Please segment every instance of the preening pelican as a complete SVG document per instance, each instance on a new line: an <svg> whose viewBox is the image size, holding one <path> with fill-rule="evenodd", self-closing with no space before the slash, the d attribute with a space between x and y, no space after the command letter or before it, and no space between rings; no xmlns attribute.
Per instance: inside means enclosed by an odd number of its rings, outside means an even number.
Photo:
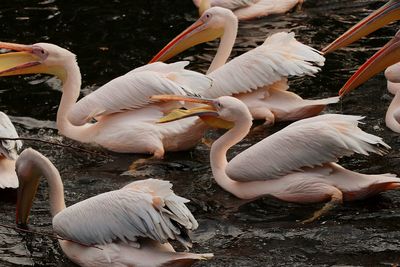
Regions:
<svg viewBox="0 0 400 267"><path fill-rule="evenodd" d="M63 83L63 93L57 114L57 127L61 134L78 141L88 143L95 143L114 152L141 153L150 153L159 158L163 157L165 151L176 151L188 149L196 145L207 127L199 120L189 120L182 123L175 123L164 125L154 123L174 106L154 103L149 100L150 95L168 92L172 94L185 94L193 88L203 90L211 85L211 80L203 75L184 69L188 62L178 62L171 64L160 63L147 65L133 70L128 73L113 80L82 99L77 103L75 103L79 96L81 81L81 76L75 55L67 50L52 44L42 43L31 45L24 45L0 42L0 47L20 52L0 54L0 76L5 76L36 73L43 73L57 76ZM94 118L98 121L91 123Z"/></svg>
<svg viewBox="0 0 400 267"><path fill-rule="evenodd" d="M27 224L29 215L39 182L40 177L43 176L47 179L54 232L61 237L82 243L81 244L64 240L59 241L60 246L68 258L83 267L126 267L139 266L143 267L180 266L191 266L195 261L210 259L213 254L197 254L182 252L176 252L168 242L171 238L180 241L186 248L191 247L191 242L187 234L198 227L198 223L185 205L188 200L173 194L171 183L155 179L150 179L131 183L120 189L95 196L66 208L62 181L57 169L48 159L38 152L32 149L26 149L21 154L16 163L16 169L20 184L18 191L17 214L17 224L22 225ZM80 244L94 245L89 247Z"/></svg>
<svg viewBox="0 0 400 267"><path fill-rule="evenodd" d="M367 155L371 152L379 154L383 153L383 148L390 148L378 137L367 133L358 128L359 121L363 117L356 116L333 114L322 115L301 120L293 123L282 130L268 137L239 154L228 163L226 155L229 148L241 141L248 133L252 124L252 117L247 107L238 99L226 96L212 100L174 96L153 96L154 99L175 100L196 102L206 104L202 109L176 110L163 118L160 122L165 122L195 115L200 116L215 117L235 124L232 128L212 144L210 155L210 162L214 178L219 185L239 198L250 199L270 195L285 201L300 203L311 203L329 201L321 210L316 212L307 222L313 221L337 204L347 201L361 199L389 189L395 189L400 187L400 179L392 174L369 175L357 173L346 169L334 163L339 158L357 153Z"/></svg>
<svg viewBox="0 0 400 267"><path fill-rule="evenodd" d="M199 13L202 14L207 8L217 6L226 8L232 10L239 20L247 20L270 15L277 14L283 14L291 10L296 6L300 10L304 0L193 0L194 4L199 8Z"/></svg>
<svg viewBox="0 0 400 267"><path fill-rule="evenodd" d="M400 133L400 94L398 94L400 83L400 64L396 64L400 61L399 49L400 39L400 31L392 40L365 62L349 79L341 89L339 93L342 96L360 85L386 68L385 75L388 81L388 91L395 95L390 105L386 114L385 120L387 127L396 132ZM325 53L331 52L337 49L348 45L391 22L400 19L400 1L390 1L386 4L362 20L324 49Z"/></svg>
<svg viewBox="0 0 400 267"><path fill-rule="evenodd" d="M18 188L18 180L17 176L15 172L15 161L18 156L18 152L22 146L22 142L18 140L17 141L9 140L0 140L0 189L9 188ZM6 114L0 111L0 137L5 138L17 138L19 137L14 126Z"/></svg>
<svg viewBox="0 0 400 267"><path fill-rule="evenodd" d="M266 120L266 124L272 124L276 121L292 121L316 115L320 113L327 104L336 103L339 99L335 97L317 100L305 100L293 93L288 91L287 77L308 75L312 76L320 70L319 66L323 66L325 59L318 51L297 41L294 37L294 33L278 33L267 38L264 44L237 57L226 63L232 50L237 35L238 21L232 11L219 7L213 7L204 12L200 18L163 48L150 62L165 61L188 48L200 43L209 41L218 38L222 38L216 54L208 70L208 75L213 81L212 86L200 94L208 98L215 98L220 96L231 95L237 97L247 105L254 119Z"/></svg>

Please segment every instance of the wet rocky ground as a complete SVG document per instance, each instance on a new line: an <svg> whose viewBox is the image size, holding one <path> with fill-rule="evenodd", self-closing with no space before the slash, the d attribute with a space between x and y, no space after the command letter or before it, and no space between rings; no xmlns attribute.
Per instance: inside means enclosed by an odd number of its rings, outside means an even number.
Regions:
<svg viewBox="0 0 400 267"><path fill-rule="evenodd" d="M59 169L64 181L67 205L97 194L118 188L133 180L151 177L170 180L178 194L191 199L189 206L201 225L194 234L195 252L212 252L216 255L212 261L196 264L200 266L389 266L400 262L400 192L386 192L364 201L345 203L317 222L304 226L298 222L308 217L322 205L304 205L288 204L268 197L249 203L237 199L218 187L212 179L208 156L209 148L201 144L189 152L168 153L163 163L144 166L132 174L126 173L132 161L145 156L114 154L89 145L83 148L102 154L91 154L41 143L25 142L26 147L31 146L48 156ZM76 52L83 76L83 96L111 79L145 63L169 40L196 19L197 14L190 0L80 1L43 0L37 1L17 0L2 0L0 4L0 40L23 43L52 42ZM320 49L385 1L361 0L306 0L303 11L241 23L234 56L263 43L267 35L279 31L294 31L300 41ZM0 78L0 109L11 116L21 136L37 137L82 147L82 145L57 135L54 122L61 94L59 81L47 75ZM400 136L388 130L384 123L384 115L391 98L387 91L383 75L379 75L345 98L338 104L330 107L326 112L366 115L362 128L382 137L392 148L386 156L354 157L340 160L345 167L364 173L380 173L391 172L400 175L399 162ZM318 98L336 95L339 89L355 69L396 33L398 22L347 48L329 55L325 66L319 76L293 79L291 83L292 90L307 98ZM0 266L76 266L64 257L55 239L22 233L0 227ZM44 181L40 186L31 217L32 229L51 232L51 219L47 200L48 190ZM218 43L212 42L187 51L180 58L193 61L191 69L205 71L215 52ZM1 191L0 196L0 223L13 225L15 216L15 191ZM286 125L279 124L265 131L255 131L229 152L232 156ZM217 137L222 132L211 132L210 137Z"/></svg>

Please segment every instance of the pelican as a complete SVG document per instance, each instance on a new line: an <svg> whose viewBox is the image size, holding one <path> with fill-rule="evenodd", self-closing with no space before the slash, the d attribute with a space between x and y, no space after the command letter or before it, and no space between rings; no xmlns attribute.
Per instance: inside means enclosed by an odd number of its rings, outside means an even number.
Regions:
<svg viewBox="0 0 400 267"><path fill-rule="evenodd" d="M17 141L9 140L0 140L0 189L9 188L18 188L18 180L17 176L15 172L15 161L18 157L18 153L22 146L22 142L18 140ZM14 126L7 115L0 111L0 138L17 138L19 137Z"/></svg>
<svg viewBox="0 0 400 267"><path fill-rule="evenodd" d="M369 59L354 73L340 90L339 94L342 96L354 89L386 68L385 75L387 79L387 85L389 92L395 95L389 107L385 117L387 127L396 132L400 133L400 94L398 93L400 84L400 77L399 73L400 69L400 57L398 52L398 48L400 39L400 32L398 32L394 38L386 45ZM393 21L400 19L400 1L392 1L387 3L371 14L362 20L322 50L326 53L329 53L348 45Z"/></svg>
<svg viewBox="0 0 400 267"><path fill-rule="evenodd" d="M168 104L159 104L149 101L149 97L155 93L168 92L172 94L187 94L193 88L205 88L211 85L211 80L203 75L184 69L188 62L177 62L172 64L158 63L144 66L135 69L126 74L111 81L79 101L75 103L79 96L81 83L81 76L75 55L67 50L55 45L47 43L39 43L31 45L25 45L0 42L0 48L18 51L18 52L0 54L0 76L5 76L36 73L43 73L57 76L63 83L62 89L63 93L57 114L57 126L60 133L72 139L86 143L94 143L114 152L129 153L149 153L158 158L162 158L166 151L176 151L189 149L196 145L207 127L198 119L186 121L182 123L174 123L163 126L154 123L173 107ZM92 119L97 119L93 124Z"/></svg>
<svg viewBox="0 0 400 267"><path fill-rule="evenodd" d="M195 261L210 259L213 254L196 254L184 252L176 252L168 242L169 239L178 240L187 248L191 247L191 242L187 232L198 228L198 223L185 205L189 200L178 196L171 191L172 186L170 182L153 179L133 182L120 189L95 196L65 208L63 183L56 167L43 155L32 149L26 149L21 154L16 163L16 170L20 184L17 196L17 225L24 225L28 224L29 214L41 176L46 177L49 188L49 196L54 232L62 238L59 243L63 251L70 260L83 267L128 267L137 266L146 267L177 266L191 266Z"/></svg>
<svg viewBox="0 0 400 267"><path fill-rule="evenodd" d="M246 137L252 124L252 117L246 105L236 98L225 96L214 99L204 99L175 96L153 96L154 99L188 101L206 104L203 108L184 110L176 110L159 121L166 122L192 116L200 116L213 117L233 123L233 127L221 137L212 144L210 155L210 164L215 181L223 188L237 197L243 199L253 199L268 195L273 196L284 201L300 203L312 203L328 201L322 209L314 213L313 217L303 222L310 222L318 218L339 203L360 199L391 189L396 189L400 187L400 179L392 174L367 175L354 172L346 169L335 163L339 158L357 153L367 155L371 153L382 154L384 149L389 147L381 138L367 133L358 128L359 121L362 117L356 116L333 114L327 114L301 120L293 123L282 130L268 137L234 157L231 161L227 161L226 152L233 146Z"/></svg>
<svg viewBox="0 0 400 267"><path fill-rule="evenodd" d="M243 101L248 107L254 119L265 120L265 124L272 124L277 121L292 121L316 115L320 113L327 104L336 103L339 99L335 97L317 100L305 100L293 93L288 91L287 76L302 76L306 75L313 76L321 69L317 66L323 66L325 59L318 51L297 41L294 37L294 33L281 32L273 35L266 39L264 44L226 63L232 50L237 34L238 20L231 10L219 7L212 7L204 12L202 16L193 24L175 38L160 51L150 62L165 61L188 48L200 43L212 40L220 37L221 41L216 54L207 72L208 76L213 80L212 86L203 91L201 95L208 98L215 98L226 95L232 95Z"/></svg>
<svg viewBox="0 0 400 267"><path fill-rule="evenodd" d="M283 14L291 10L296 7L300 10L304 0L193 0L194 4L199 8L199 13L202 14L207 8L217 6L226 8L232 10L239 20L247 20L270 15L277 14Z"/></svg>

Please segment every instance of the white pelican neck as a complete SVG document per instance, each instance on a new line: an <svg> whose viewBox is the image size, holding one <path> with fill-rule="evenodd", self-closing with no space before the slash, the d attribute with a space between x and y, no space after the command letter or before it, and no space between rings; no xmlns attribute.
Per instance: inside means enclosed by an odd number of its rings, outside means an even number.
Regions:
<svg viewBox="0 0 400 267"><path fill-rule="evenodd" d="M235 126L214 142L211 149L210 156L210 162L212 170L213 175L217 183L223 188L240 198L246 198L241 194L244 192L240 182L237 182L231 179L226 173L226 169L228 162L226 158L226 154L229 149L230 148L242 140L248 133L252 125L252 121L250 116L250 118L244 118L235 122Z"/></svg>
<svg viewBox="0 0 400 267"><path fill-rule="evenodd" d="M209 74L224 65L227 61L230 55L236 39L238 28L238 20L235 15L231 12L229 12L230 16L227 15L225 16L224 33L221 38L221 40L215 56L207 72Z"/></svg>
<svg viewBox="0 0 400 267"><path fill-rule="evenodd" d="M20 186L19 191L23 192L20 196L19 202L23 203L33 201L39 181L42 176L46 178L49 186L49 197L51 212L53 217L58 213L66 208L64 197L64 191L61 177L57 169L50 161L50 160L35 150L28 148L22 152L17 161L16 166L18 177L20 181Z"/></svg>
<svg viewBox="0 0 400 267"><path fill-rule="evenodd" d="M57 127L60 133L72 139L87 143L93 141L93 136L96 132L92 129L96 125L90 123L80 126L76 126L71 123L68 118L68 114L71 109L76 102L79 96L81 87L81 75L78 64L77 64L75 60L65 63L64 68L66 73L64 77L58 77L62 79L63 86L62 90L63 92L57 114Z"/></svg>

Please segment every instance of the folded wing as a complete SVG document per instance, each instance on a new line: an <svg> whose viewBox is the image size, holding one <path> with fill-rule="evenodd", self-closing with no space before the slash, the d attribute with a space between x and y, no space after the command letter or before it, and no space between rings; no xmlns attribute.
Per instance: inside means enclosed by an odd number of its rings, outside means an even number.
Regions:
<svg viewBox="0 0 400 267"><path fill-rule="evenodd" d="M211 86L211 79L201 74L183 69L189 62L178 62L170 64L157 62L133 70L109 82L90 94L78 101L67 115L73 125L81 125L96 117L124 111L142 108L152 103L149 96L161 94L175 94L179 95L196 94Z"/></svg>
<svg viewBox="0 0 400 267"><path fill-rule="evenodd" d="M131 242L136 242L139 237L151 238L162 243L168 242L169 239L175 239L179 241L186 247L192 246L188 237L186 231L196 229L198 226L197 222L185 205L188 200L175 195L171 189L172 185L168 182L154 179L149 179L142 181L134 182L119 190L108 192L88 199L71 206L58 214L53 219L53 224L54 230L58 235L87 244L106 244L114 241Z"/></svg>
<svg viewBox="0 0 400 267"><path fill-rule="evenodd" d="M389 148L389 146L383 142L381 138L367 133L359 128L358 124L362 117L356 116L333 114L328 114L306 119L293 123L282 130L270 136L236 156L229 163L227 169L227 173L230 178L239 181L247 181L275 179L293 172L302 171L302 168L318 166L330 162L334 162L344 156L349 156L355 153L367 155L370 152L381 154L384 152L384 148ZM381 147L375 146L379 144Z"/></svg>
<svg viewBox="0 0 400 267"><path fill-rule="evenodd" d="M260 1L258 0L227 0L221 1L215 0L217 1L211 1L211 5L214 6L218 6L233 10L250 6Z"/></svg>

